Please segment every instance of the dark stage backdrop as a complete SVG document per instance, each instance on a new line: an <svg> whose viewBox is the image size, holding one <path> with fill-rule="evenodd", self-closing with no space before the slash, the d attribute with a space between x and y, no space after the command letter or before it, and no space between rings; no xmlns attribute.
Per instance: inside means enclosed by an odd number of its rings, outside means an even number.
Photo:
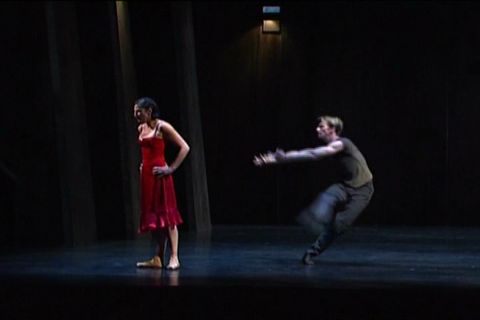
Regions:
<svg viewBox="0 0 480 320"><path fill-rule="evenodd" d="M344 134L352 139L364 153L374 174L376 192L371 204L359 220L359 224L430 226L479 226L480 219L476 212L476 200L479 195L476 133L480 99L480 6L472 2L331 2L281 3L282 34L266 35L261 33L261 4L252 2L201 2L192 4L199 94L212 224L292 224L295 216L329 180L328 161L311 164L288 165L259 169L252 165L253 154L280 147L287 149L315 146L316 116L326 113L340 116L345 122ZM116 40L113 36L112 3L53 3L54 10L47 11L46 3L9 2L1 4L0 54L2 65L0 92L3 104L0 120L2 197L0 237L2 244L37 245L65 245L65 196L75 200L75 192L85 193L92 206L96 238L101 241L127 237L121 157L124 136L119 134L118 81L115 70ZM130 2L128 8L137 96L148 95L159 101L163 116L182 133L175 47L171 8L168 2ZM82 142L79 153L62 157L62 147L72 151L76 147L64 143L58 121L64 114L82 114L86 129L69 137ZM62 184L66 164L61 159L79 159L85 171L74 169L70 173L82 172L84 187ZM73 104L60 105L55 94L55 58L60 62L64 90L63 99ZM176 179L180 207L187 218L185 173L179 169ZM57 35L59 58L53 55L52 33ZM51 25L51 12L59 13L57 25ZM70 18L61 18L61 12L71 14Z"/></svg>
<svg viewBox="0 0 480 320"><path fill-rule="evenodd" d="M89 197L88 188L73 184L62 184L65 178L60 173L60 167L79 167L83 157L89 164L85 171L77 170L77 174L87 177L92 180L91 209L95 215L93 225L97 241L125 238L125 214L121 199L121 176L119 168L119 148L116 105L116 92L113 69L111 27L107 3L90 4L82 3L71 4L73 11L73 19L59 23L58 29L72 29L75 36L69 39L75 51L75 56L56 56L51 52L64 50L60 41L53 46L49 36L55 28L48 21L50 12L44 2L8 2L0 4L0 11L2 27L0 33L2 66L1 79L1 96L3 103L1 122L2 174L3 198L1 212L1 244L9 246L13 244L24 247L64 245L68 243L68 219L61 213L68 205L67 194ZM65 70L55 69L65 77L60 79L61 95L70 88L69 80L77 77L81 80L73 90L79 94L83 111L74 121L85 121L86 129L80 133L85 139L86 153L78 146L72 145L67 152L59 146L60 140L77 126L63 115L75 106L59 102L59 93L54 90L55 79L53 62L73 61L78 64L78 72L70 73ZM71 153L71 163L64 163L62 153Z"/></svg>
<svg viewBox="0 0 480 320"><path fill-rule="evenodd" d="M196 38L200 89L213 220L218 223L292 223L296 214L328 180L327 164L316 166L292 165L266 169L255 169L251 163L252 155L278 146L288 149L315 145L315 117L324 113L339 115L345 122L344 135L350 137L363 151L374 174L376 192L371 204L358 222L368 224L421 225L478 225L480 220L475 213L475 203L480 189L475 183L479 174L474 163L479 145L474 132L478 115L479 15L479 6L473 3L399 2L322 2L318 3L283 3L281 16L282 30L281 35L265 35L260 32L260 5L253 3L224 4L202 3L195 6Z"/></svg>
<svg viewBox="0 0 480 320"><path fill-rule="evenodd" d="M62 242L62 221L59 215L61 211L60 206L58 184L58 174L54 120L54 113L49 103L51 96L49 82L49 63L44 4L38 3L19 4L8 2L0 4L0 56L2 60L2 69L0 73L0 95L2 102L2 115L0 119L0 141L2 149L1 164L2 197L0 219L0 240L2 245L16 244L30 246L39 243L50 245Z"/></svg>

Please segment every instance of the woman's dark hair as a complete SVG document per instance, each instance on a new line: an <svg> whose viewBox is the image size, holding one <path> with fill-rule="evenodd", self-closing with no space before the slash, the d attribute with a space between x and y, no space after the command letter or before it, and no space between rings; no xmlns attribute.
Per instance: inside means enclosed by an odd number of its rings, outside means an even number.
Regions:
<svg viewBox="0 0 480 320"><path fill-rule="evenodd" d="M138 108L145 109L151 109L152 111L152 118L159 118L159 109L157 104L152 98L148 97L141 97L135 101L135 106L136 104Z"/></svg>

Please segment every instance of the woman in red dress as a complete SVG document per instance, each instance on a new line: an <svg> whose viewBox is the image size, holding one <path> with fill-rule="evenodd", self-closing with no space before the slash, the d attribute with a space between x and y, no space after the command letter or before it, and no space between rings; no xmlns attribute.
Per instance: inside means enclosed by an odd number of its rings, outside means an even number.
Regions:
<svg viewBox="0 0 480 320"><path fill-rule="evenodd" d="M138 268L162 268L164 264L164 257L167 241L170 245L170 258L166 268L170 270L178 269L180 265L178 254L178 231L177 226L184 222L177 208L174 184L172 174L181 164L189 152L189 146L171 124L158 118L158 108L156 103L152 98L144 97L137 100L134 105L134 116L139 124L138 129L139 135L138 140L141 147L142 157L142 162L140 166L141 184L141 209L139 233L152 232L153 237L157 242L157 252L152 259L137 263ZM174 161L169 166L165 159L165 147L166 141L178 146L179 150Z"/></svg>

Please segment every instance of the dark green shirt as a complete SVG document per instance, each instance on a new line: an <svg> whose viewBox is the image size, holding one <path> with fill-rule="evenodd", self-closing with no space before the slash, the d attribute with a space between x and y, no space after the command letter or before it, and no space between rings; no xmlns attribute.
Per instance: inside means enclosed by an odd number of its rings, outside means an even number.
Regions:
<svg viewBox="0 0 480 320"><path fill-rule="evenodd" d="M357 147L353 143L352 141L347 138L343 138L338 139L344 144L344 149L336 155L338 161L340 166L339 168L341 176L341 178L346 185L357 188L363 185L372 180L373 176L370 170L364 157Z"/></svg>

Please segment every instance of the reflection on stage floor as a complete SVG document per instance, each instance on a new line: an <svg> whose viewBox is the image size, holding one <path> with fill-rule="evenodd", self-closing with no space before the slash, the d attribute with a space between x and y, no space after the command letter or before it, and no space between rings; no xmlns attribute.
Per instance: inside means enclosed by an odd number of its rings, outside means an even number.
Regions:
<svg viewBox="0 0 480 320"><path fill-rule="evenodd" d="M334 318L339 315L346 318L366 319L373 315L395 317L433 308L438 311L425 311L424 316L469 316L477 309L474 301L480 290L480 234L479 229L434 227L427 228L364 226L357 226L340 238L318 258L314 266L305 266L300 262L303 252L314 239L297 226L214 226L209 234L201 234L180 230L180 253L181 269L174 271L159 269L136 269L136 262L150 258L155 249L154 244L149 238L103 243L83 247L42 250L4 250L0 256L0 278L2 282L2 309L8 316L27 315L28 310L44 311L50 308L69 311L80 306L102 304L96 308L116 308L112 315L138 314L150 309L143 304L156 304L166 316L168 311L188 317L195 315L195 308L199 308L211 315L228 318L242 317L251 314L261 318L276 314L294 314L315 315L321 307L331 306L320 313ZM87 316L89 311L82 309L81 314ZM174 312L170 307L181 308ZM181 309L189 304L192 308ZM436 304L427 308L425 304Z"/></svg>

